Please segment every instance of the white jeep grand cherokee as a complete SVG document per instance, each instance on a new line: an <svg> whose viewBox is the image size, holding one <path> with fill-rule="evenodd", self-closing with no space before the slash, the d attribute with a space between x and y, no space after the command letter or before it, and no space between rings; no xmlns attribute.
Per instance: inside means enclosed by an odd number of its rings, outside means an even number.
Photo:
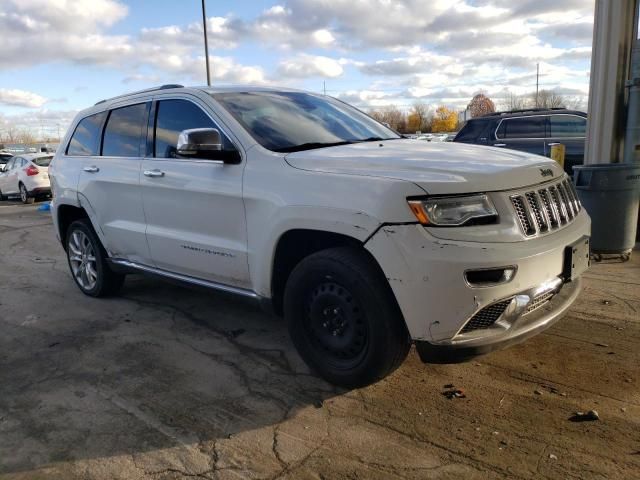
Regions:
<svg viewBox="0 0 640 480"><path fill-rule="evenodd" d="M566 312L580 292L580 276L588 265L590 219L580 205L570 180L556 163L545 158L513 151L455 143L430 143L406 139L352 107L333 98L294 90L249 87L193 88L169 85L100 102L77 115L52 163L53 215L56 231L66 251L73 278L83 293L96 297L116 293L127 272L146 272L254 299L286 318L294 344L305 361L329 382L350 387L368 384L386 376L401 364L413 341L423 362L457 362L525 339L550 326Z"/></svg>

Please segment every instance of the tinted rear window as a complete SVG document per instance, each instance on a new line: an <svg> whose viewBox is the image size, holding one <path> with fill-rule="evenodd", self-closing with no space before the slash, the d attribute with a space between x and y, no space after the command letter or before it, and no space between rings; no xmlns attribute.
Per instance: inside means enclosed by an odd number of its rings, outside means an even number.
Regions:
<svg viewBox="0 0 640 480"><path fill-rule="evenodd" d="M44 167L48 167L53 157L54 156L49 156L45 157L40 157L33 159L32 158L32 162L38 166Z"/></svg>
<svg viewBox="0 0 640 480"><path fill-rule="evenodd" d="M534 117L511 118L503 120L497 132L497 137L506 139L513 138L521 139L532 138L546 138L546 125L548 117L542 116L532 116Z"/></svg>
<svg viewBox="0 0 640 480"><path fill-rule="evenodd" d="M100 134L101 127L107 112L100 112L100 113L89 116L81 120L78 124L73 134L67 149L67 155L84 156L97 155L98 151Z"/></svg>
<svg viewBox="0 0 640 480"><path fill-rule="evenodd" d="M550 121L551 133L551 137L586 137L586 126L587 120L584 118L576 116L564 115L552 115Z"/></svg>
<svg viewBox="0 0 640 480"><path fill-rule="evenodd" d="M455 141L465 141L470 142L477 141L482 135L486 127L488 122L475 120L470 120L455 137Z"/></svg>
<svg viewBox="0 0 640 480"><path fill-rule="evenodd" d="M142 103L112 110L105 129L102 150L102 156L132 157L136 157L140 156L140 150L143 139L146 139L147 109L147 103Z"/></svg>

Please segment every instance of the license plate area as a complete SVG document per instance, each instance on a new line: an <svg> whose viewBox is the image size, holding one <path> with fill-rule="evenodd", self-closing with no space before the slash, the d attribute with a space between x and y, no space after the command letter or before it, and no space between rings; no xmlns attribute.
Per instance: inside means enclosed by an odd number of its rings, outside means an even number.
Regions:
<svg viewBox="0 0 640 480"><path fill-rule="evenodd" d="M563 275L564 280L567 282L573 281L586 271L590 265L590 237L585 236L565 248Z"/></svg>

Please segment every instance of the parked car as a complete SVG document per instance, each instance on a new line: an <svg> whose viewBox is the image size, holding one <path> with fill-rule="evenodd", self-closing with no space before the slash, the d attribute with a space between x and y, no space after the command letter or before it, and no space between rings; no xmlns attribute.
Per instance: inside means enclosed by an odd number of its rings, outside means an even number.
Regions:
<svg viewBox="0 0 640 480"><path fill-rule="evenodd" d="M13 157L13 154L8 152L0 152L0 172L4 171L7 161Z"/></svg>
<svg viewBox="0 0 640 480"><path fill-rule="evenodd" d="M187 88L171 85L102 101L78 114L54 158L50 171L53 189L52 214L56 232L66 252L73 280L84 294L97 297L115 293L121 287L126 273L149 273L248 298L285 317L293 341L303 359L329 382L349 387L366 385L386 376L402 363L413 340L423 361L444 362L459 361L521 341L545 329L560 319L579 295L582 274L588 264L590 218L582 208L567 175L550 159L520 152L449 143L435 144L405 138L348 105L329 97L295 90L260 87Z"/></svg>
<svg viewBox="0 0 640 480"><path fill-rule="evenodd" d="M33 203L35 199L50 195L51 191L48 170L49 165L53 156L49 154L20 154L13 157L8 161L2 173L0 173L0 200L10 196L19 196L23 203Z"/></svg>
<svg viewBox="0 0 640 480"><path fill-rule="evenodd" d="M563 109L529 109L509 112L501 112L471 119L467 123L455 137L454 142L465 143L471 143L518 150L539 155L550 156L552 143L561 143L566 146L565 171L572 176L572 166L582 164L584 160L587 114L579 111Z"/></svg>

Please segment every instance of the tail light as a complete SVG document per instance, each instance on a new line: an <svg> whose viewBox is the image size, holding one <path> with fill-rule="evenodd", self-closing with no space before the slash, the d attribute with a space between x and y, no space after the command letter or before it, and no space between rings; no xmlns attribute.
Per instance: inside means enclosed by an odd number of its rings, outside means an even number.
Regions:
<svg viewBox="0 0 640 480"><path fill-rule="evenodd" d="M34 176L39 174L39 172L38 168L33 165L30 165L24 170L28 177L29 176Z"/></svg>

